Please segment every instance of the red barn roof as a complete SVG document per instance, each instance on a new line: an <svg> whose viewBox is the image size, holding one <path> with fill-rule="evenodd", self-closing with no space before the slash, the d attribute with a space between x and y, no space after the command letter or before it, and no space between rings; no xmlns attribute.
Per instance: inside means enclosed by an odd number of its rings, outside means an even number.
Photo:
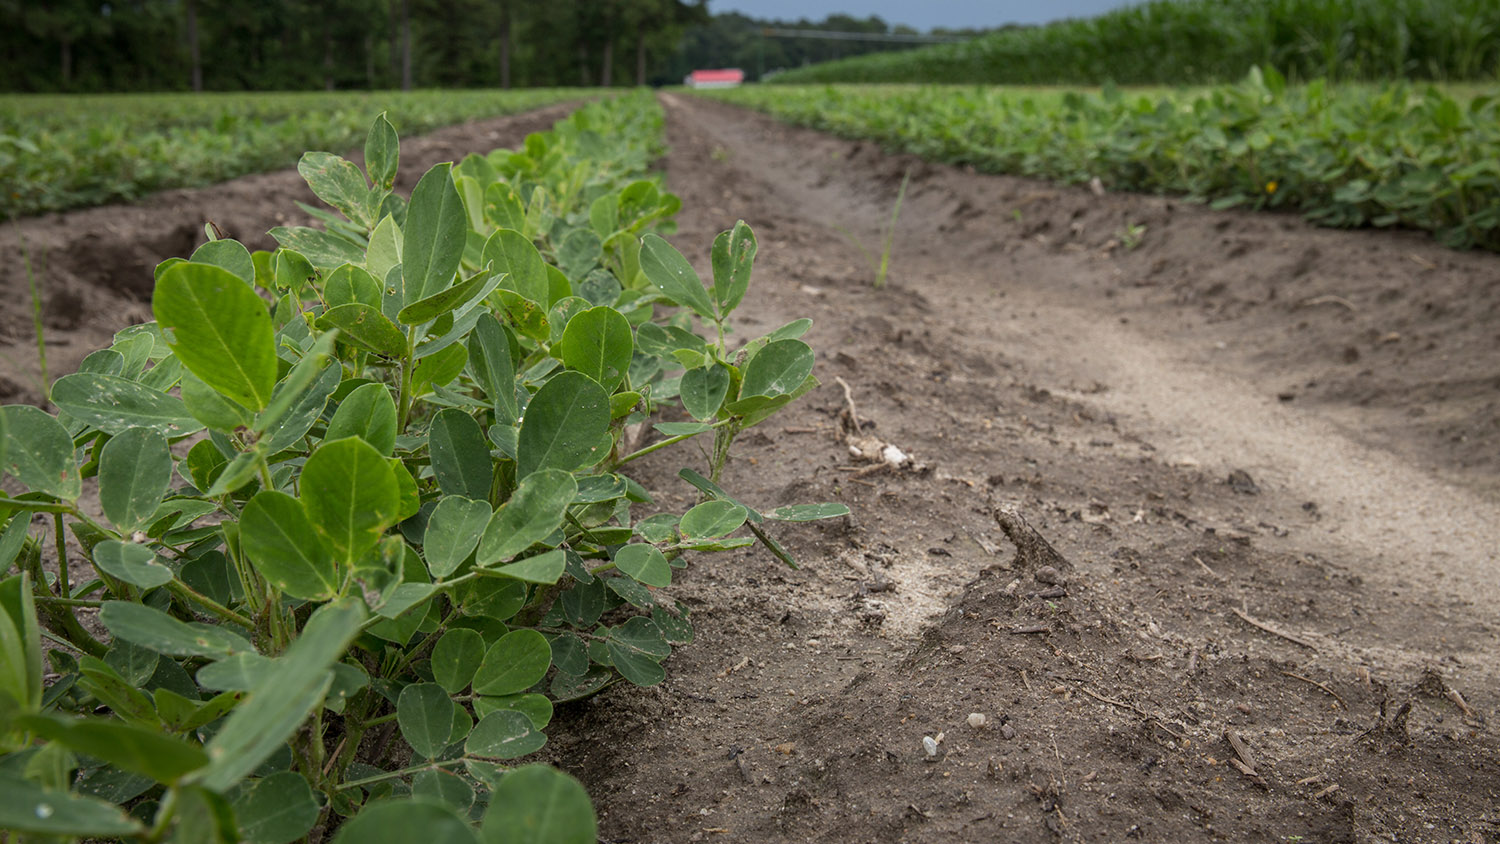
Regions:
<svg viewBox="0 0 1500 844"><path fill-rule="evenodd" d="M727 86L738 85L744 81L745 75L743 70L735 68L727 69L702 69L692 71L684 82L691 86Z"/></svg>

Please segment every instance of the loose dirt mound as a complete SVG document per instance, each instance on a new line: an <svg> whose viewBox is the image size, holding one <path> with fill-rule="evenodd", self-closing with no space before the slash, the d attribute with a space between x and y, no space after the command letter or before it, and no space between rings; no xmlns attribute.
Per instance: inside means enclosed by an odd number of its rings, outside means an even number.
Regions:
<svg viewBox="0 0 1500 844"><path fill-rule="evenodd" d="M1497 704L1495 548L1500 548L1496 469L1500 258L1449 252L1408 234L1317 231L1290 217L1211 212L1165 199L1094 194L926 165L710 103L670 97L669 185L685 199L677 245L704 270L711 236L744 217L761 237L754 289L743 312L745 337L808 315L824 387L743 438L724 485L753 505L837 499L855 514L839 522L783 527L782 539L805 563L793 572L756 549L703 559L673 589L692 609L699 640L675 653L659 688L618 688L559 710L548 755L587 782L601 812L603 840L618 842L783 841L1321 840L1489 841L1499 832L1500 748L1486 720ZM146 306L134 298L158 258L187 252L202 217L254 193L255 178L221 187L226 205L195 212L186 193L141 209L105 209L22 224L55 255L79 255L92 235L182 207L180 247L152 253L132 237L100 255L106 265L141 264L109 290L63 279L82 305L76 328L52 330L86 351ZM871 270L841 230L874 245L907 168L913 173L887 290L870 289ZM870 471L845 446L851 398L864 435L894 444L915 458L909 469ZM689 505L695 492L674 477L688 456L665 451L642 462L667 506ZM231 224L241 236L278 224L296 190L295 174L278 174L259 203L269 217ZM518 132L440 151L434 159L509 142L557 117L555 111L496 122ZM7 276L12 359L24 359L29 338L14 274Z"/></svg>

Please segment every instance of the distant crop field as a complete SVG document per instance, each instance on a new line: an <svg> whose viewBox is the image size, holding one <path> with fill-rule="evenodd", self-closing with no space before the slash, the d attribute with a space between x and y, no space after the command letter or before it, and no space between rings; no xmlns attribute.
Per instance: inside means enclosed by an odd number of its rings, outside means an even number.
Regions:
<svg viewBox="0 0 1500 844"><path fill-rule="evenodd" d="M397 130L409 135L468 120L512 113L589 95L575 89L488 90L396 92L67 95L0 95L0 219L136 199L158 190L211 184L249 173L294 166L299 155L307 149L343 150L359 143L373 116L385 111Z"/></svg>
<svg viewBox="0 0 1500 844"><path fill-rule="evenodd" d="M890 82L1024 84L1095 84L1108 79L1120 84L1198 84L1238 80L1251 66L1274 67L1292 79L1380 80L1384 79L1457 80L1493 79L1500 66L1500 5L1490 0L1154 0L1088 19L1064 21L1047 26L1003 31L967 42L870 55L789 70L775 77L780 84Z"/></svg>
<svg viewBox="0 0 1500 844"><path fill-rule="evenodd" d="M705 95L756 108L789 121L851 137L866 138L934 160L972 165L982 170L1082 183L1098 178L1108 189L1181 194L1220 206L1293 209L1329 227L1401 226L1431 231L1451 246L1500 249L1500 111L1496 86L1337 85L1320 82L1290 87L1279 74L1255 71L1237 85L1180 89L1083 90L963 86L772 86L713 92Z"/></svg>

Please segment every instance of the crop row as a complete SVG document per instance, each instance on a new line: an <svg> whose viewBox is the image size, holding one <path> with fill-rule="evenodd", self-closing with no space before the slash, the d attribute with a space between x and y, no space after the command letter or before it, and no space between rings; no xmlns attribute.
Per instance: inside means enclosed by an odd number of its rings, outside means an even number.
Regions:
<svg viewBox="0 0 1500 844"><path fill-rule="evenodd" d="M1401 84L1288 86L1278 74L1256 70L1238 84L1201 90L1143 95L1107 88L1102 93L1017 91L1000 88L891 86L764 87L712 93L715 98L760 109L784 120L854 138L865 138L933 160L970 165L987 172L1021 175L1079 184L1098 178L1108 189L1185 195L1217 206L1298 210L1317 223L1336 227L1397 226L1432 231L1449 246L1500 249L1500 102L1491 96L1457 97L1434 88Z"/></svg>
<svg viewBox="0 0 1500 844"><path fill-rule="evenodd" d="M1080 84L1199 84L1234 81L1254 66L1274 67L1294 79L1379 80L1405 78L1433 80L1493 79L1500 66L1500 5L1490 0L1154 0L1086 19L1069 20L1042 27L1007 30L972 41L894 53L881 53L794 69L778 76L776 81L789 83Z"/></svg>
<svg viewBox="0 0 1500 844"><path fill-rule="evenodd" d="M159 190L210 184L247 174L293 166L305 149L351 149L364 137L370 114L385 111L398 132L413 134L467 120L513 113L584 95L568 88L515 91L446 91L351 93L197 94L90 95L86 96L10 95L0 99L0 220L135 199Z"/></svg>
<svg viewBox="0 0 1500 844"><path fill-rule="evenodd" d="M393 192L400 147L383 116L369 130L362 169L330 152L307 152L297 168L328 209L320 227L274 228L278 250L258 253L224 238L157 266L151 322L127 328L50 387L57 415L24 404L0 407L0 465L18 496L1 498L0 578L0 828L55 841L94 838L283 844L308 836L341 844L453 843L594 844L597 830L588 795L571 776L526 761L547 743L555 706L621 683L657 685L674 648L693 640L689 609L668 592L690 557L758 544L795 568L773 525L846 515L842 504L809 504L755 510L717 484L735 436L817 386L804 318L730 348L731 316L750 290L757 239L743 221L713 241L710 286L664 238L681 203L647 169L663 150L663 112L648 93L592 103L521 145L430 167L406 199ZM678 474L702 495L685 513L662 511L635 460L701 436L707 460Z"/></svg>

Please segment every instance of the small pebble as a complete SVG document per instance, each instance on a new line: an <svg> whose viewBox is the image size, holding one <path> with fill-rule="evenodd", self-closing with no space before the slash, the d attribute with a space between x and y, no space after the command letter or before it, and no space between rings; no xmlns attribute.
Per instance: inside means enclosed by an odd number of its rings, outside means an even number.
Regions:
<svg viewBox="0 0 1500 844"><path fill-rule="evenodd" d="M1001 729L1001 734L1003 738L1008 740L1014 738L1016 734L1016 730L1009 724L1004 724Z"/></svg>
<svg viewBox="0 0 1500 844"><path fill-rule="evenodd" d="M986 715L976 712L968 715L967 720L970 727L977 729L984 727L986 720Z"/></svg>
<svg viewBox="0 0 1500 844"><path fill-rule="evenodd" d="M922 744L926 753L929 758L935 758L938 753L938 744L937 740L930 736L924 736L922 739Z"/></svg>

